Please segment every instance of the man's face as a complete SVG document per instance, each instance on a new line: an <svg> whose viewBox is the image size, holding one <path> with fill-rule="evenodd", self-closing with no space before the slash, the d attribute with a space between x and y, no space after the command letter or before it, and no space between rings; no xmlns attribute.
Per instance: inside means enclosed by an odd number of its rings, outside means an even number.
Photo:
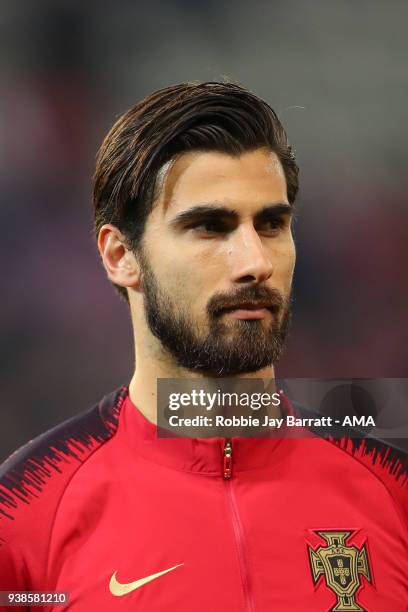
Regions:
<svg viewBox="0 0 408 612"><path fill-rule="evenodd" d="M291 208L288 203L285 176L277 155L265 149L258 149L236 157L216 152L195 152L184 154L170 165L154 208L147 221L140 254L145 315L149 328L178 365L198 373L227 376L258 371L276 362L282 350L290 318L290 296L295 257L295 250L291 229Z"/></svg>

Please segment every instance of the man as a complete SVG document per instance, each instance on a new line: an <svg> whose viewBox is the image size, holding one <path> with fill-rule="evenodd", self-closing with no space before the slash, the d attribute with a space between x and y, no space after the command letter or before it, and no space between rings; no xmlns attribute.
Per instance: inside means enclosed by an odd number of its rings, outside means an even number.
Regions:
<svg viewBox="0 0 408 612"><path fill-rule="evenodd" d="M67 593L72 612L99 610L184 611L233 610L239 612L358 610L403 612L408 602L407 512L406 466L389 448L344 440L336 444L320 438L161 438L157 436L157 379L221 378L272 378L288 329L295 250L291 228L298 183L298 168L279 120L268 104L238 85L211 83L176 85L153 93L120 118L106 137L97 160L94 194L97 245L109 279L129 304L134 333L136 364L131 382L89 410L36 439L14 454L3 467L0 493L1 527L1 590ZM43 609L56 609L55 596ZM292 410L282 395L282 411Z"/></svg>

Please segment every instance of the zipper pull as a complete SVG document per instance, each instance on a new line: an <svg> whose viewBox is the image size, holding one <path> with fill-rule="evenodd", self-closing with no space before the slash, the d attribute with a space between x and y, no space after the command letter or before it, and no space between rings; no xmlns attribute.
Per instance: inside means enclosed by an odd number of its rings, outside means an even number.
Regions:
<svg viewBox="0 0 408 612"><path fill-rule="evenodd" d="M225 440L224 451L223 471L223 475L225 479L230 479L232 475L232 450L231 441L229 440Z"/></svg>

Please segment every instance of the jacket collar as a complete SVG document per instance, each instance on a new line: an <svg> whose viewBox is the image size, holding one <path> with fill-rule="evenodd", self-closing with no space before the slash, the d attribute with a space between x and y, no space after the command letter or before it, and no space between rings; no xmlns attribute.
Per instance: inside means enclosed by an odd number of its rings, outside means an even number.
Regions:
<svg viewBox="0 0 408 612"><path fill-rule="evenodd" d="M130 399L128 387L123 387L115 396L115 408L120 411L118 436L124 436L134 451L145 459L181 471L219 477L224 475L226 439L218 437L210 438L166 438L158 436L158 427L147 419ZM275 461L273 455L282 444L285 435L284 431L279 431L279 437L274 436L262 438L235 437L231 438L232 458L232 475L244 471L262 468ZM286 396L281 393L282 400L281 404L282 414L293 414L293 410Z"/></svg>

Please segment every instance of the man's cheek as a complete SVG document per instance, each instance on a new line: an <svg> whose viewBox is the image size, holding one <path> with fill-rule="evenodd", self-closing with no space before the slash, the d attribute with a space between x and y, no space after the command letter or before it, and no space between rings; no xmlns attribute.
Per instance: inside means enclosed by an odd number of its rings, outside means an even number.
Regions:
<svg viewBox="0 0 408 612"><path fill-rule="evenodd" d="M288 280L290 286L292 282L295 267L296 259L296 253L295 248L291 249L287 256L286 261L285 271L285 275Z"/></svg>

